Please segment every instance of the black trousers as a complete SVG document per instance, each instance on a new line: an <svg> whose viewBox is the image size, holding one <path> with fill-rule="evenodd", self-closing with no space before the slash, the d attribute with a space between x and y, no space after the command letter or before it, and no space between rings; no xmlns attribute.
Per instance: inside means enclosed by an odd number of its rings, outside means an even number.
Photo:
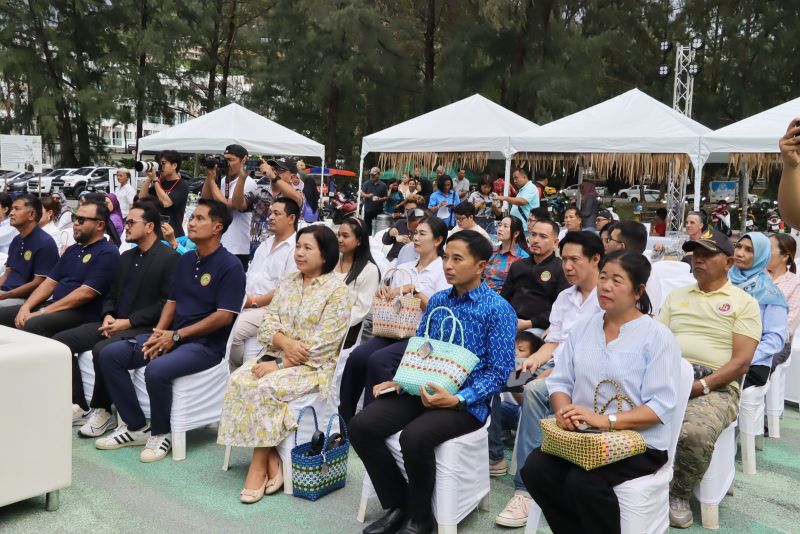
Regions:
<svg viewBox="0 0 800 534"><path fill-rule="evenodd" d="M248 254L236 254L238 255L234 255L239 259L242 264L243 268L246 273L250 260L250 255Z"/></svg>
<svg viewBox="0 0 800 534"><path fill-rule="evenodd" d="M57 333L61 331L76 327L87 322L98 321L97 313L90 311L86 311L85 307L32 316L26 323L23 329L24 331L46 337L52 337ZM0 308L0 325L15 328L14 320L21 306L12 306L8 307ZM37 310L45 304L36 307Z"/></svg>
<svg viewBox="0 0 800 534"><path fill-rule="evenodd" d="M754 386L758 387L763 386L767 383L771 370L771 366L761 365L751 365L746 373L743 384L743 389Z"/></svg>
<svg viewBox="0 0 800 534"><path fill-rule="evenodd" d="M646 452L593 470L588 471L566 460L542 452L537 447L528 457L521 472L522 480L533 498L541 508L554 534L584 532L603 534L616 534L621 532L619 503L613 488L620 483L656 472L667 460L667 452L648 448Z"/></svg>
<svg viewBox="0 0 800 534"><path fill-rule="evenodd" d="M405 508L410 517L419 520L430 518L432 514L432 498L435 484L436 466L434 448L444 442L479 429L483 424L468 412L449 409L426 409L418 396L392 394L378 398L353 418L350 424L351 443L364 464L383 508ZM407 483L385 442L386 438L402 430L400 442L408 482Z"/></svg>
<svg viewBox="0 0 800 534"><path fill-rule="evenodd" d="M372 211L368 211L364 210L364 218L365 228L368 236L372 236L372 222L378 215L382 213L382 210Z"/></svg>
<svg viewBox="0 0 800 534"><path fill-rule="evenodd" d="M365 407L374 400L372 392L374 386L381 383L392 379L402 359L408 340L398 340L381 337L375 337L353 349L348 358L344 369L340 386L340 398L339 413L347 424L356 412L358 402L363 391Z"/></svg>
<svg viewBox="0 0 800 534"><path fill-rule="evenodd" d="M104 337L97 329L101 326L100 322L86 324L57 333L53 338L69 347L70 351L73 355L72 362L72 402L85 410L89 408L100 408L110 411L112 402L105 383L99 361L99 353L108 344L117 341L134 338L140 334L150 332L151 328L134 328L120 332L109 338ZM91 402L87 406L77 355L88 350L92 351L95 380Z"/></svg>

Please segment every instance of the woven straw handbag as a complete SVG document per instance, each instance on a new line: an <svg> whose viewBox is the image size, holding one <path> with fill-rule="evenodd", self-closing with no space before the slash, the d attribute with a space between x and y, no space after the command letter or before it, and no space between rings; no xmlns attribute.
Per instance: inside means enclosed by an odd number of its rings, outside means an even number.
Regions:
<svg viewBox="0 0 800 534"><path fill-rule="evenodd" d="M405 339L414 336L421 318L420 299L411 293L397 295L391 302L375 296L372 306L373 335L393 339ZM384 278L384 284L389 285L395 271L407 274L413 285L413 279L410 272L404 269L393 268L388 271Z"/></svg>
<svg viewBox="0 0 800 534"><path fill-rule="evenodd" d="M645 440L640 433L632 430L622 430L595 432L585 432L564 430L557 425L555 417L539 421L543 431L542 452L563 458L587 470L595 469L645 452L647 447ZM609 405L616 400L618 412L622 412L622 402L627 403L632 409L634 405L630 398L622 392L616 381L606 379L599 382L595 388L594 397L594 413L604 414ZM598 411L598 395L600 386L605 383L613 384L616 394Z"/></svg>
<svg viewBox="0 0 800 534"><path fill-rule="evenodd" d="M457 393L479 361L478 357L464 347L464 335L463 326L448 307L437 307L432 310L427 319L424 337L412 337L409 341L400 364L393 380L401 386L403 390L412 395L420 396L419 388L433 382L452 394ZM431 318L438 312L445 312L449 315L440 322L440 334L443 338L443 325L447 320L453 323L448 341L430 338L429 333ZM460 344L453 343L457 330L460 334Z"/></svg>

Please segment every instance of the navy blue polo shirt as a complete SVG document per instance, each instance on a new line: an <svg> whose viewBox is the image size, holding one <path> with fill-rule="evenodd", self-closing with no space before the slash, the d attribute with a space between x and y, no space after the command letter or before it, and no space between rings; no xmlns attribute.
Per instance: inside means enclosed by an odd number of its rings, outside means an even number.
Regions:
<svg viewBox="0 0 800 534"><path fill-rule="evenodd" d="M119 251L115 245L103 238L85 247L78 243L67 248L48 277L58 283L53 295L53 301L58 301L82 285L90 287L102 297L109 292L119 261ZM100 313L102 306L102 298L96 298L85 305L85 309Z"/></svg>
<svg viewBox="0 0 800 534"><path fill-rule="evenodd" d="M20 233L13 239L9 247L8 257L6 263L6 267L12 269L0 290L10 291L32 281L35 276L46 277L59 260L58 249L54 239L46 232L37 226L24 238Z"/></svg>
<svg viewBox="0 0 800 534"><path fill-rule="evenodd" d="M174 330L194 324L218 310L223 310L238 314L242 307L245 296L246 277L241 261L221 245L216 251L205 257L199 259L196 250L189 251L180 258L174 273L168 299L177 303L172 326ZM223 354L233 323L227 326L219 329L204 337L187 339L187 341L201 342Z"/></svg>

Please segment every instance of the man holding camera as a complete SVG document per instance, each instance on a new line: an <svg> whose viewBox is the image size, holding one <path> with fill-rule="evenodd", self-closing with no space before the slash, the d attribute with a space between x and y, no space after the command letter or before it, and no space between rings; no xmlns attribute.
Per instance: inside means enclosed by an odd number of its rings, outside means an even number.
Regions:
<svg viewBox="0 0 800 534"><path fill-rule="evenodd" d="M250 253L250 228L252 216L251 206L257 192L258 187L256 182L246 174L244 165L249 152L242 146L234 143L226 147L223 156L225 161L215 161L215 157L206 159L206 176L201 195L205 199L217 200L228 206L232 213L232 222L222 237L222 245L239 259L246 271L249 263ZM218 172L221 176L218 184L217 178Z"/></svg>
<svg viewBox="0 0 800 534"><path fill-rule="evenodd" d="M188 184L181 177L179 173L181 157L177 151L171 150L165 150L157 158L160 169L159 173L159 166L153 165L147 166L147 177L142 184L139 191L139 199L156 196L163 206L162 215L170 217L168 222L174 230L176 237L184 236L183 222L189 191Z"/></svg>

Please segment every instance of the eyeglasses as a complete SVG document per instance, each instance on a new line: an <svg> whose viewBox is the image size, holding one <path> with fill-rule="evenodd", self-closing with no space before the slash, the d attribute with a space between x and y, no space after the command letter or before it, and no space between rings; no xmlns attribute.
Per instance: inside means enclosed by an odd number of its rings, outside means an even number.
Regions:
<svg viewBox="0 0 800 534"><path fill-rule="evenodd" d="M456 216L455 220L460 223L461 222L462 222L468 218L467 216L463 216L459 215L460 216Z"/></svg>
<svg viewBox="0 0 800 534"><path fill-rule="evenodd" d="M146 222L142 220L126 219L124 221L124 225L125 227L129 227L136 223L144 223Z"/></svg>
<svg viewBox="0 0 800 534"><path fill-rule="evenodd" d="M89 217L79 216L74 214L73 213L72 218L73 223L77 223L78 225L82 225L88 220L100 222L102 219L94 217Z"/></svg>
<svg viewBox="0 0 800 534"><path fill-rule="evenodd" d="M603 238L603 242L607 244L608 243L612 241L623 245L625 244L624 242L613 238L609 236L610 237L607 237Z"/></svg>

